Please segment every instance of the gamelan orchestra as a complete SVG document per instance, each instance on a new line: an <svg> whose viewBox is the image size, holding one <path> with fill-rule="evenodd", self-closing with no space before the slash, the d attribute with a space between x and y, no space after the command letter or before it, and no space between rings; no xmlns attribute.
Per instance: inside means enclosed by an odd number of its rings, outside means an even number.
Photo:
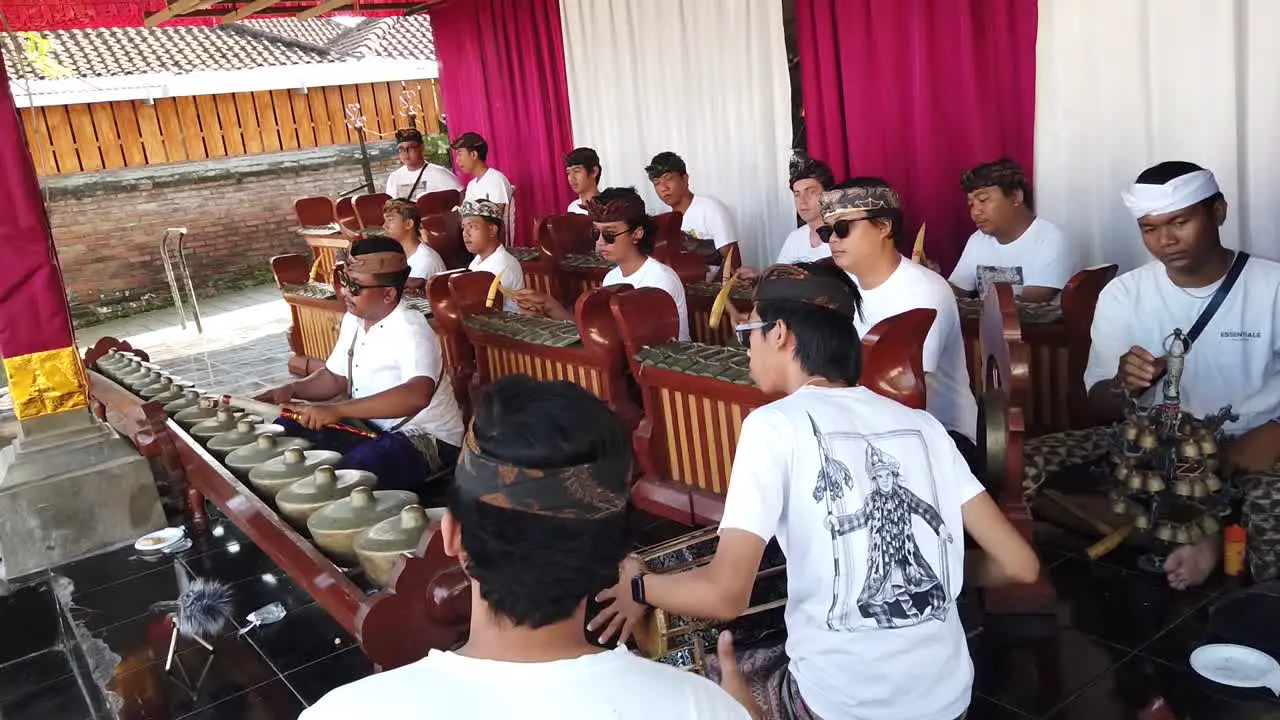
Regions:
<svg viewBox="0 0 1280 720"><path fill-rule="evenodd" d="M987 613L1053 613L1057 598L1031 544L1031 508L1087 518L1103 537L1092 556L1123 543L1143 543L1146 564L1177 589L1198 585L1219 566L1240 573L1234 530L1248 529L1249 565L1256 579L1276 575L1276 530L1250 517L1274 517L1264 482L1280 455L1280 376L1264 307L1276 307L1280 265L1221 246L1228 204L1210 171L1182 161L1144 169L1123 197L1153 260L1116 278L1116 265L1082 269L1062 231L1035 213L1031 186L1019 166L1003 159L967 170L959 180L976 228L948 279L925 253L925 228L907 229L898 193L878 177L837 182L824 162L797 156L788 181L801 222L771 266L744 267L731 212L720 200L691 190L690 170L676 153L660 152L645 169L667 212L652 216L634 187L599 187L602 159L589 147L565 155L566 178L577 197L563 214L536 220L533 248L511 246L516 196L476 133L463 133L450 146L469 183L424 160L421 134L405 129L396 136L404 165L387 180L387 194L298 200L298 226L312 254L274 257L271 267L292 314L290 382L251 398L211 394L167 373L142 350L108 338L87 354L96 411L170 469L165 499L203 529L212 511L236 524L355 638L381 672L333 691L302 715L308 720L401 715L426 703L443 717L962 719L973 695L973 665L956 601L968 591ZM1097 471L1063 482L1062 467L1092 463Z"/></svg>

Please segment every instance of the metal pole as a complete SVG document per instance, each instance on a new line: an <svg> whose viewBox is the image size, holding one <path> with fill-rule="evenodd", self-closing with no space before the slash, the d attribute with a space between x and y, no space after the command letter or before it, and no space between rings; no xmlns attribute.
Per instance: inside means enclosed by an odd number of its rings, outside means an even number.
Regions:
<svg viewBox="0 0 1280 720"><path fill-rule="evenodd" d="M367 193L372 194L376 191L372 175L371 165L366 143L364 126L356 126L362 158L362 166L366 183Z"/></svg>

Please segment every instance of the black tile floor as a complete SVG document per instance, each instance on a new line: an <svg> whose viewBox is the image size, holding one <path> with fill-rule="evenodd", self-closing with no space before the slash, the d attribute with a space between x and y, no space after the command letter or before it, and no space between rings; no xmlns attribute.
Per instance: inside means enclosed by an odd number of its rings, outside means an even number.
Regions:
<svg viewBox="0 0 1280 720"><path fill-rule="evenodd" d="M181 558L154 562L137 558L129 547L65 565L0 600L0 719L76 720L117 717L127 720L209 719L290 720L333 688L369 674L373 669L352 638L233 526L219 521ZM1216 685L1191 672L1187 660L1190 650L1211 639L1210 609L1234 588L1219 577L1201 590L1179 593L1167 589L1162 578L1135 570L1135 552L1124 549L1093 563L1079 553L1088 540L1043 528L1038 545L1061 599L1058 617L982 617L972 602L961 603L968 626L981 628L971 634L970 646L976 673L975 696L969 720L1104 720L1133 718L1156 697L1163 697L1176 718L1230 720L1280 717L1280 704L1264 690L1238 690ZM289 610L282 622L237 636L233 627L217 639L207 676L196 693L187 692L163 672L169 634L163 617L149 613L152 602L174 599L193 576L213 577L232 584L237 624L252 610L278 600ZM121 657L100 694L71 621L77 622ZM197 645L182 640L177 661L195 679L210 655ZM57 575L74 583L68 613L60 612Z"/></svg>

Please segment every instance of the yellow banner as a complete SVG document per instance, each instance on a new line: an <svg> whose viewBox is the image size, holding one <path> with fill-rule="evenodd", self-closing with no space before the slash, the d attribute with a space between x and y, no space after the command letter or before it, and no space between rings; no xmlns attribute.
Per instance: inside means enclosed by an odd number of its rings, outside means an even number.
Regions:
<svg viewBox="0 0 1280 720"><path fill-rule="evenodd" d="M58 412L82 408L88 405L87 385L81 359L75 346L56 350L44 351L3 359L16 415L20 419L29 419Z"/></svg>

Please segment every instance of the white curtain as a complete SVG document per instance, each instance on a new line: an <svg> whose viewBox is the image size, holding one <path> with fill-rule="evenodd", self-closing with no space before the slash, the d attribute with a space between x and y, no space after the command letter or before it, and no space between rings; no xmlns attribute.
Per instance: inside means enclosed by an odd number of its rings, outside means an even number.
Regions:
<svg viewBox="0 0 1280 720"><path fill-rule="evenodd" d="M568 90L575 144L596 148L603 163L602 187L635 186L647 200L650 212L665 212L643 170L653 155L668 149L681 155L687 163L692 192L717 197L732 210L740 235L744 262L757 266L773 262L787 233L796 226L787 179L791 137L790 86L787 65L781 3L777 0L561 0Z"/></svg>
<svg viewBox="0 0 1280 720"><path fill-rule="evenodd" d="M1280 259L1280 80L1280 44L1274 33L1280 26L1280 1L1266 0L1039 0L1035 169L1038 213L1068 230L1084 247L1086 265L1115 261L1125 271L1149 260L1132 217L1118 196L1144 168L1166 160L1188 160L1214 171L1230 206L1223 232L1224 245L1267 257Z"/></svg>

